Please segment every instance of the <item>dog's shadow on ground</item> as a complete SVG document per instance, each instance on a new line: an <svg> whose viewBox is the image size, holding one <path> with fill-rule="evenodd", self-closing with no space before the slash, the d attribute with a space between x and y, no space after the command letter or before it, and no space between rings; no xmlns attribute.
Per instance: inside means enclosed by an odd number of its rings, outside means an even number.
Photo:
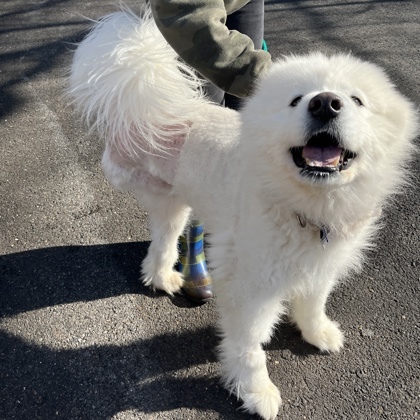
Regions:
<svg viewBox="0 0 420 420"><path fill-rule="evenodd" d="M132 242L107 245L83 246L67 246L47 248L0 256L0 315L11 315L44 307L80 301L91 301L128 293L154 294L141 284L140 277L140 264L148 249L149 242Z"/></svg>
<svg viewBox="0 0 420 420"><path fill-rule="evenodd" d="M219 341L214 326L192 329L174 328L174 331L124 345L109 344L72 349L56 349L29 342L4 329L0 331L0 374L3 384L0 388L0 418L18 419L49 418L109 418L120 412L130 410L143 413L164 412L184 407L201 410L216 410L223 418L238 419L255 418L240 411L240 403L220 386L217 366L209 377L208 369L200 375L200 365L216 366L216 348ZM54 247L0 256L0 312L3 319L26 312L67 303L93 301L125 294L135 294L153 298L169 298L163 294L152 292L140 283L140 264L147 251L149 242L138 242L107 245ZM280 350L280 356L291 354L295 357L304 356L317 351L302 341L298 332L289 324L283 322L267 350ZM175 306L184 307L192 306L185 297L178 296L170 299Z"/></svg>
<svg viewBox="0 0 420 420"><path fill-rule="evenodd" d="M202 410L211 409L238 419L244 418L243 413L235 412L241 405L220 386L217 372L211 378L207 374L199 375L199 365L216 362L215 349L218 340L212 327L186 330L174 327L174 331L131 343L102 345L71 349L58 349L33 343L9 331L7 327L0 329L0 383L0 418L16 419L53 418L77 419L110 418L118 413L129 410L144 413L163 412L185 407ZM170 299L163 294L153 292L140 283L140 264L146 253L150 242L89 246L64 246L22 252L0 256L0 315L3 320L28 312L75 302L89 302L127 294L141 295L150 298ZM172 300L178 306L190 306L185 297L179 296ZM43 329L42 325L34 325L34 329ZM192 368L194 375L187 374Z"/></svg>

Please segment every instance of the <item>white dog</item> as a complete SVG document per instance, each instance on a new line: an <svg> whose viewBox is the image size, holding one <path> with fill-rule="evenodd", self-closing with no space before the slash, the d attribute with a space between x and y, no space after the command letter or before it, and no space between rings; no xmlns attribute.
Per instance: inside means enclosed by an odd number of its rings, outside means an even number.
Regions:
<svg viewBox="0 0 420 420"><path fill-rule="evenodd" d="M149 14L139 18L128 12L120 12L104 18L78 47L71 70L71 94L77 107L106 141L102 165L110 182L118 189L132 192L150 213L152 243L142 267L144 283L172 294L181 288L183 279L173 268L177 258L177 240L186 225L191 208L211 234L209 256L215 288L221 331L220 359L225 386L242 399L247 410L269 420L276 416L281 402L280 393L268 376L262 344L269 341L275 324L285 311L285 302L289 302L291 318L306 341L326 352L338 352L343 345L343 335L337 323L327 317L325 307L328 296L338 281L360 265L363 251L370 243L384 200L403 183L406 165L415 149L412 142L417 130L417 117L413 105L397 92L385 74L377 67L348 55L325 56L319 53L289 57L277 62L261 80L254 95L240 113L211 104L201 93L200 79L182 62L161 36Z"/></svg>

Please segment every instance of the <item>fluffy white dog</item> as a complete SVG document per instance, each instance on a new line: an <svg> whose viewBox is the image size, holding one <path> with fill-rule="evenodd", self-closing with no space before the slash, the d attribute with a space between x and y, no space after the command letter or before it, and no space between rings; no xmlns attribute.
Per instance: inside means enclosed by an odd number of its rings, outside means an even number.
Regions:
<svg viewBox="0 0 420 420"><path fill-rule="evenodd" d="M417 128L417 117L413 105L396 91L385 74L377 67L348 55L325 56L319 53L285 58L275 63L259 84L254 95L241 113L214 105L203 97L199 80L162 38L149 14L139 18L128 12L120 12L102 19L77 49L71 71L71 93L78 108L106 142L102 164L107 177L117 189L132 192L150 213L152 243L142 266L144 284L173 294L181 288L183 279L173 268L178 256L177 241L187 222L191 208L211 233L209 255L215 287L222 339L219 350L223 378L227 388L243 400L245 409L266 419L275 418L281 403L280 392L269 378L262 344L269 341L275 324L289 302L290 316L306 341L326 352L338 352L343 345L343 335L337 323L327 317L325 307L328 296L338 281L360 265L363 251L370 244L384 200L403 183L406 164L413 152L413 142Z"/></svg>

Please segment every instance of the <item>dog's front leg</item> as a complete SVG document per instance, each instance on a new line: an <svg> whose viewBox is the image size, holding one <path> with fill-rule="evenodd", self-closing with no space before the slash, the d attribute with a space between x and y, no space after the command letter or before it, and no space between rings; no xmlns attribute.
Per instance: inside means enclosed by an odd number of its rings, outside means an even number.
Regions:
<svg viewBox="0 0 420 420"><path fill-rule="evenodd" d="M219 308L221 330L223 337L220 347L220 356L224 383L228 390L234 393L244 402L243 408L252 413L256 413L266 420L276 418L281 402L280 393L269 377L266 365L266 357L261 345L270 339L274 325L278 319L282 309L279 299L275 296L275 292L264 290L250 292L238 282L230 291L228 287L223 287L225 293L219 294L217 300Z"/></svg>
<svg viewBox="0 0 420 420"><path fill-rule="evenodd" d="M332 279L329 281L322 281L310 290L304 291L299 294L294 296L291 300L291 318L296 324L300 330L305 341L317 347L322 351L327 352L337 352L343 347L344 339L343 334L339 328L339 324L329 319L325 312L325 308L328 296L333 288L334 282Z"/></svg>

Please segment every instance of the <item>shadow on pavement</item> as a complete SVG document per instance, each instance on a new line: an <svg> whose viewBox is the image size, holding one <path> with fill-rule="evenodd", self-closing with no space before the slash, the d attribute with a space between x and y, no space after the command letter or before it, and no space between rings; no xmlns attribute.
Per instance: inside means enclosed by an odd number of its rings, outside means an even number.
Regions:
<svg viewBox="0 0 420 420"><path fill-rule="evenodd" d="M8 334L0 333L1 374L4 399L0 405L0 417L11 419L50 419L54 418L79 419L108 418L117 413L128 410L138 410L143 413L168 411L180 407L187 407L203 409L218 407L219 411L233 412L228 393L218 385L218 379L205 377L193 378L177 377L177 370L214 359L214 339L204 347L196 344L205 336L215 337L214 332L210 329L187 334L158 336L150 340L123 346L106 346L90 347L77 350L58 350L32 345Z"/></svg>
<svg viewBox="0 0 420 420"><path fill-rule="evenodd" d="M73 44L81 41L86 33L86 30L74 30L88 21L80 16L73 20L68 12L69 0L52 0L31 3L11 1L7 4L2 4L0 35L2 39L2 45L0 56L1 69L0 74L0 117L10 114L25 103L23 97L13 88L60 65L61 57L71 49Z"/></svg>
<svg viewBox="0 0 420 420"><path fill-rule="evenodd" d="M8 316L44 307L73 302L94 300L129 293L144 294L152 296L156 295L140 283L140 264L147 251L149 242L132 242L107 245L85 246L66 246L41 249L0 256L0 315Z"/></svg>
<svg viewBox="0 0 420 420"><path fill-rule="evenodd" d="M216 359L217 335L213 326L187 330L174 328L174 332L166 333L125 345L98 345L72 349L59 349L32 343L5 331L0 332L0 396L3 401L0 405L0 418L17 419L48 419L55 418L78 419L109 418L123 411L134 410L144 414L170 411L181 407L215 411L231 419L255 418L241 413L239 404L219 383ZM139 280L139 266L147 251L148 241L94 246L66 246L42 249L0 256L0 300L1 316L6 317L41 308L80 301L92 301L128 293L145 295L149 297L160 296L143 286ZM283 323L267 350L288 349L286 353L300 358L317 351L301 341L299 333L289 325ZM171 303L179 307L183 298L178 296Z"/></svg>

